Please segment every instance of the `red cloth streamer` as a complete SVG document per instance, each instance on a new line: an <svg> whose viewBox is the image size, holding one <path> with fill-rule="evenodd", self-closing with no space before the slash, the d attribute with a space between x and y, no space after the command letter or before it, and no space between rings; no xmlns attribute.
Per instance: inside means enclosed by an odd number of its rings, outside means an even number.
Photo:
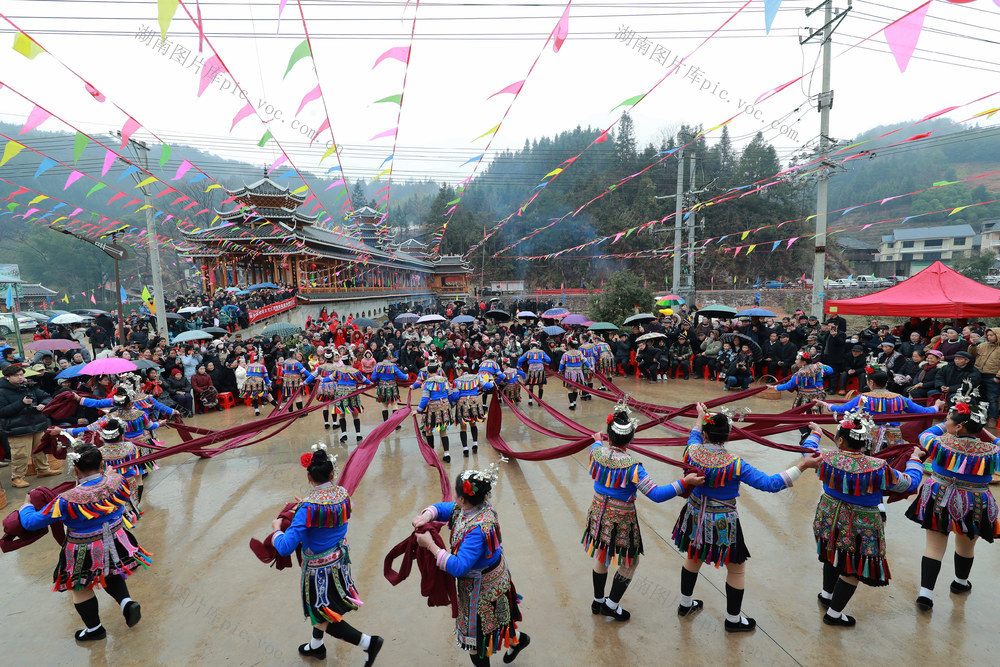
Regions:
<svg viewBox="0 0 1000 667"><path fill-rule="evenodd" d="M24 528L20 521L19 510L15 510L6 516L2 522L3 534L0 538L0 552L5 553L11 552L33 543L42 538L49 531L49 527L38 530L29 531ZM28 493L27 499L36 510L41 510L60 494L71 489L75 486L75 482L69 481L61 484L54 488L38 487ZM56 522L50 525L53 538L61 547L65 542L65 531L62 522Z"/></svg>
<svg viewBox="0 0 1000 667"><path fill-rule="evenodd" d="M261 562L271 565L279 571L292 566L290 556L281 556L273 545L273 531L262 541L252 537L248 546ZM288 503L276 517L281 520L280 529L283 531L288 529L294 518L297 503ZM298 547L296 553L299 563L302 564L301 547Z"/></svg>
<svg viewBox="0 0 1000 667"><path fill-rule="evenodd" d="M441 522L430 522L414 530L410 536L392 548L385 557L383 572L386 579L391 585L396 586L411 574L413 561L416 560L421 579L420 584L420 594L427 599L427 607L451 606L452 618L458 617L457 593L455 578L451 575L437 567L436 560L429 550L420 548L415 537L421 533L429 533L438 547L447 549L444 541L439 532L445 524ZM394 561L402 556L399 570L395 571L392 566Z"/></svg>

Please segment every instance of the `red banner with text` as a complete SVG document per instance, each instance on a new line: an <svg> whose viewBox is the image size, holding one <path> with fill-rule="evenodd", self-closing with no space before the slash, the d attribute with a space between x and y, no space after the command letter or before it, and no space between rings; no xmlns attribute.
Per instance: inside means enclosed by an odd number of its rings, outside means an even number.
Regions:
<svg viewBox="0 0 1000 667"><path fill-rule="evenodd" d="M258 309L253 309L249 311L249 319L250 323L256 322L293 308L296 306L296 298L293 297L286 300L269 304Z"/></svg>

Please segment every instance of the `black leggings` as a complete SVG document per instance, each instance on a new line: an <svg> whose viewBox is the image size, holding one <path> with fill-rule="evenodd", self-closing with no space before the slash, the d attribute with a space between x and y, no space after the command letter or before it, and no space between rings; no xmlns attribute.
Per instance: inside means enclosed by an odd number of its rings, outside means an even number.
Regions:
<svg viewBox="0 0 1000 667"><path fill-rule="evenodd" d="M479 657L474 653L470 653L470 657L473 665L477 667L489 667L490 663L490 657Z"/></svg>
<svg viewBox="0 0 1000 667"><path fill-rule="evenodd" d="M360 644L362 637L362 633L345 621L341 621L336 623L329 622L327 626L326 633L333 637L344 641L356 646Z"/></svg>

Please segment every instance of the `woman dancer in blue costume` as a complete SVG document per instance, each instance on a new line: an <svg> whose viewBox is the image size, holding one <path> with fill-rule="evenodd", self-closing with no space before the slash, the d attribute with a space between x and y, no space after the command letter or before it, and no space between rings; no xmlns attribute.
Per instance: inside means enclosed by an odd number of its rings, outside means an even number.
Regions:
<svg viewBox="0 0 1000 667"><path fill-rule="evenodd" d="M478 452L478 423L484 420L484 413L480 398L483 393L494 389L495 384L487 380L488 374L470 373L466 363L460 360L455 363L455 371L456 375L454 389L450 396L450 402L454 404L453 413L453 420L460 426L460 439L462 444L464 457L469 458L469 450L467 429L471 427L472 437L472 452ZM447 453L447 446L443 441L444 448Z"/></svg>
<svg viewBox="0 0 1000 667"><path fill-rule="evenodd" d="M337 397L335 402L333 403L335 414L339 419L341 434L340 443L346 443L348 439L347 430L347 415L351 414L358 444L362 441L360 415L363 411L361 397L357 395L347 398L352 393L362 384L371 385L371 381L358 369L344 364L337 373Z"/></svg>
<svg viewBox="0 0 1000 667"><path fill-rule="evenodd" d="M100 450L92 445L80 445L67 454L67 462L71 465L78 481L75 487L59 495L41 510L37 510L26 500L19 512L20 523L26 530L39 530L58 521L65 523L68 532L52 577L55 591L71 591L75 608L85 626L73 636L81 642L105 639L106 631L100 619L99 606L94 589L103 588L119 604L128 627L136 625L141 619L141 606L130 597L126 581L139 567L146 568L151 564L151 555L141 547L126 526L123 514L129 504L130 484L118 473L106 469Z"/></svg>
<svg viewBox="0 0 1000 667"><path fill-rule="evenodd" d="M522 355L517 362L518 367L526 364L527 371L525 384L529 387L528 392L528 405L533 406L531 388L534 387L537 392L537 398L542 398L546 381L546 370L551 361L550 357L540 349L537 341L531 340L529 351Z"/></svg>
<svg viewBox="0 0 1000 667"><path fill-rule="evenodd" d="M399 382L406 381L409 377L398 366L395 359L386 350L386 358L377 363L370 379L376 384L376 400L383 406L382 413L383 421L389 421L390 407L394 408L399 403L400 397ZM399 425L395 430L399 430L403 427Z"/></svg>
<svg viewBox="0 0 1000 667"><path fill-rule="evenodd" d="M750 632L756 627L755 619L744 616L741 610L744 595L746 560L751 556L746 546L736 506L741 484L745 483L760 490L772 493L791 487L805 469L818 467L821 458L818 453L806 457L781 474L766 475L736 455L728 452L725 447L731 428L730 417L722 412L710 414L703 403L698 403L698 422L691 432L684 454L684 462L701 470L706 478L705 485L695 489L683 508L673 529L673 537L676 547L687 556L681 574L681 598L677 613L683 617L703 607L703 602L692 598L700 569L704 563L727 567L726 587L727 611L724 627L727 632Z"/></svg>
<svg viewBox="0 0 1000 667"><path fill-rule="evenodd" d="M518 404L521 402L521 395L519 382L524 382L526 379L526 374L516 366L512 364L510 359L504 358L500 358L501 369L501 373L497 376L496 381L504 395L513 403Z"/></svg>
<svg viewBox="0 0 1000 667"><path fill-rule="evenodd" d="M324 633L359 647L366 653L366 666L373 665L383 644L383 637L363 634L343 619L344 614L358 609L362 603L351 574L349 548L346 537L351 511L351 500L346 490L332 481L336 475L335 460L328 457L325 444L312 446L312 451L301 456L300 462L306 469L306 479L313 489L304 499L299 500L290 526L282 532L280 518L272 521L273 545L279 554L286 556L302 546L301 594L304 616L313 624L311 641L298 647L300 655L321 660L326 658Z"/></svg>
<svg viewBox="0 0 1000 667"><path fill-rule="evenodd" d="M967 380L958 394L945 422L923 432L919 439L931 463L931 475L925 481L905 515L925 529L926 547L921 566L921 582L916 604L926 612L933 607L933 593L950 534L955 533L954 578L950 587L952 593L958 595L967 593L973 589L969 579L974 559L975 544L980 537L991 543L1000 535L1000 521L997 503L988 486L994 473L1000 470L1000 439L983 430L988 418L989 402L980 400L978 394ZM990 440L984 441L978 437L982 431Z"/></svg>
<svg viewBox="0 0 1000 667"><path fill-rule="evenodd" d="M823 377L832 374L833 370L830 366L814 361L808 352L800 352L795 361L796 369L785 383L767 386L779 391L795 390L796 396L793 402L793 409L813 401L822 402L826 397ZM810 411L814 413L821 413L822 404L818 403Z"/></svg>
<svg viewBox="0 0 1000 667"><path fill-rule="evenodd" d="M421 383L422 396L417 409L417 413L422 415L421 429L429 447L434 448L434 432L437 431L440 437L443 452L442 459L446 463L451 461L449 450L449 439L447 435L447 428L454 420L451 408L451 398L453 391L446 378L440 371L437 364L432 363L427 365L427 376Z"/></svg>
<svg viewBox="0 0 1000 667"><path fill-rule="evenodd" d="M494 462L486 471L467 470L457 475L455 487L456 501L436 504L425 509L411 522L415 528L432 521L448 521L450 532L450 550L438 547L429 532L417 534L417 544L433 553L439 568L456 577L459 613L455 627L456 643L461 650L469 651L472 663L478 667L489 666L492 652L509 647L503 657L503 663L511 663L530 642L530 637L516 628L522 617L518 604L519 598L511 578L502 544L498 515L487 499L497 482L497 467Z"/></svg>
<svg viewBox="0 0 1000 667"><path fill-rule="evenodd" d="M322 354L322 362L315 369L316 384L314 385L317 396L324 401L331 401L336 398L338 372L342 367L339 363L339 356L332 347L324 350ZM323 412L324 426L326 430L331 429L330 414L330 407L325 405Z"/></svg>
<svg viewBox="0 0 1000 667"><path fill-rule="evenodd" d="M659 504L704 483L705 477L691 473L667 486L658 486L646 472L643 465L626 452L626 448L633 438L638 420L630 418L630 410L625 403L619 403L608 417L607 443L603 443L601 434L594 433L595 443L590 451L590 473L594 481L594 497L588 513L587 524L582 540L585 550L594 559L593 574L594 598L591 609L593 614L602 614L618 621L628 621L631 614L620 606L620 602L634 575L643 546L635 504L637 490ZM609 596L604 598L609 568L613 561L617 567Z"/></svg>
<svg viewBox="0 0 1000 667"><path fill-rule="evenodd" d="M904 471L896 471L882 459L866 455L877 438L878 428L867 413L860 409L846 414L840 422L835 437L836 450L819 450L823 430L814 423L809 423L810 433L802 445L820 452L822 460L817 470L824 492L817 506L813 526L819 560L823 563L822 589L818 596L820 604L828 609L823 620L827 625L849 627L856 625L856 619L842 612L856 591L859 582L875 587L887 586L890 579L884 524L879 508L884 494L891 493L909 494L916 490L922 478L921 450L915 447Z"/></svg>
<svg viewBox="0 0 1000 667"><path fill-rule="evenodd" d="M584 369L590 362L579 350L579 343L574 339L570 339L568 343L569 347L563 355L559 364L559 372L568 380L583 385L586 381L586 375ZM575 410L578 393L577 388L564 383L568 391L569 410Z"/></svg>
<svg viewBox="0 0 1000 667"><path fill-rule="evenodd" d="M264 360L263 348L257 348L252 359L247 367L247 373L241 397L251 399L255 416L260 416L260 406L265 400L274 405L278 404L270 395L271 381Z"/></svg>
<svg viewBox="0 0 1000 667"><path fill-rule="evenodd" d="M282 379L282 396L285 401L289 401L288 410L293 411L290 402L303 383L308 384L314 382L315 378L302 363L302 354L297 351L291 351L289 358L282 363L281 375ZM297 398L295 405L300 411L303 407L302 394L300 393Z"/></svg>

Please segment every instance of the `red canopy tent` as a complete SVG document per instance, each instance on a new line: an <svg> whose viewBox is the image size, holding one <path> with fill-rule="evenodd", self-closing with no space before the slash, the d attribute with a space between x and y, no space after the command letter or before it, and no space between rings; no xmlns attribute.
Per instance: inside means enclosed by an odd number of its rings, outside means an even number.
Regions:
<svg viewBox="0 0 1000 667"><path fill-rule="evenodd" d="M1000 316L1000 290L989 287L964 276L938 261L898 285L874 293L852 299L830 300L825 302L825 312L838 315L848 314L878 316L958 318Z"/></svg>

